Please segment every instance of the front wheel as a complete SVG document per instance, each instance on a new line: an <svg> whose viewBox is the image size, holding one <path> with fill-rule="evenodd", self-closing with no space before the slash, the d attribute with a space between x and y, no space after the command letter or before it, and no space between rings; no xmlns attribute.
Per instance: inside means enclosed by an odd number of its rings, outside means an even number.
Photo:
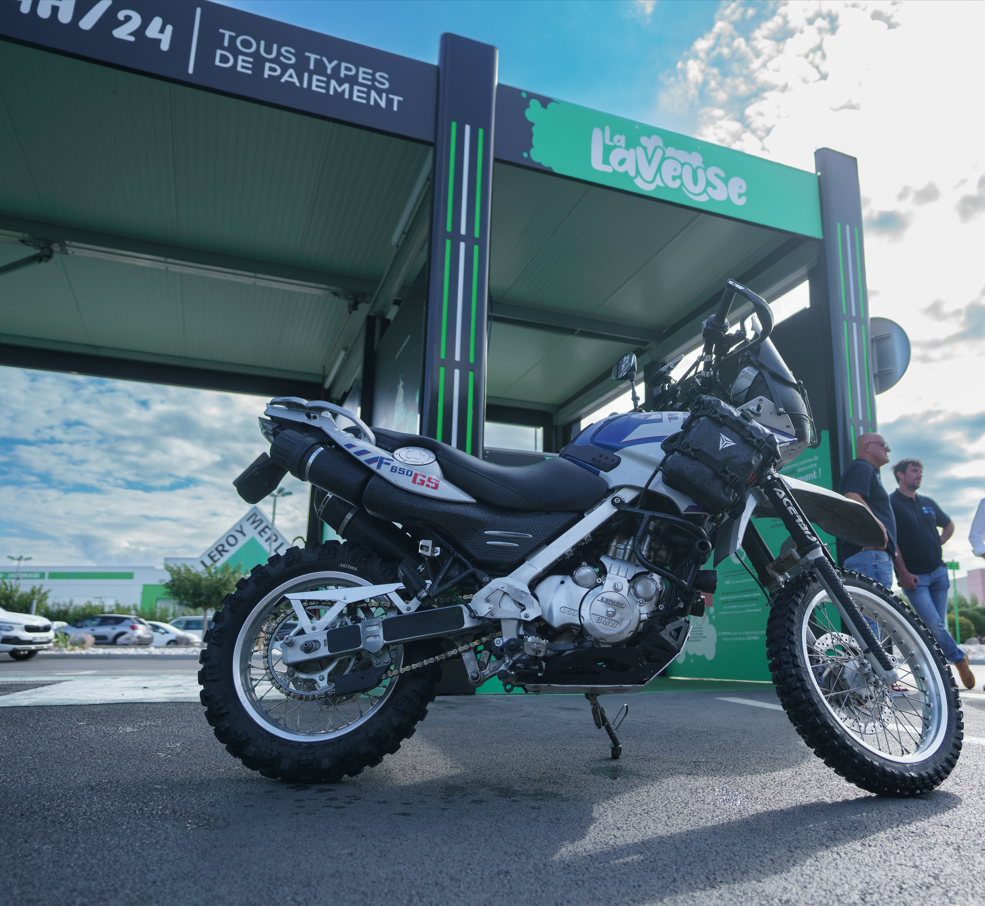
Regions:
<svg viewBox="0 0 985 906"><path fill-rule="evenodd" d="M850 782L875 794L900 797L916 796L934 789L948 776L958 760L963 736L963 723L956 685L935 642L914 613L888 590L860 574L842 572L842 581L881 644L897 658L900 682L890 687L876 676L854 637L842 631L840 618L823 587L809 573L781 591L772 603L766 632L770 670L781 704L800 735L823 761Z"/></svg>
<svg viewBox="0 0 985 906"><path fill-rule="evenodd" d="M425 716L441 671L436 664L397 674L398 669L434 655L428 643L388 646L375 656L362 652L300 663L296 668L285 665L281 655L285 640L304 639L291 603L284 595L291 593L395 582L395 570L372 552L352 545L331 542L287 550L241 581L215 614L209 641L200 656L201 699L217 739L244 764L266 776L296 782L333 782L379 763L386 754L394 753ZM336 696L335 683L339 677L373 668L373 657L389 659L388 669L375 688ZM336 619L333 628L388 616L398 611L387 598L349 605ZM321 616L320 605L314 601L305 607L310 617Z"/></svg>
<svg viewBox="0 0 985 906"><path fill-rule="evenodd" d="M38 650L14 650L9 652L12 659L16 661L25 661L34 657L38 654Z"/></svg>

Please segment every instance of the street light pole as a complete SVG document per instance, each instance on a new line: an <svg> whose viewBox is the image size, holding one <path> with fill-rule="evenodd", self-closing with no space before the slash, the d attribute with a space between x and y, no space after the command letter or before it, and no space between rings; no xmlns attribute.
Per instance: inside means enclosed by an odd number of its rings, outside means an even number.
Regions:
<svg viewBox="0 0 985 906"><path fill-rule="evenodd" d="M32 560L34 558L23 556L23 555L15 557L7 554L8 558L16 563L16 580L19 593L20 589L20 571L21 563ZM36 602L32 599L31 610L31 614L35 614Z"/></svg>
<svg viewBox="0 0 985 906"><path fill-rule="evenodd" d="M959 561L946 561L945 567L951 570L953 594L953 601L955 620L955 642L960 645L960 630L959 619L958 596L956 585L957 581L956 571L961 567Z"/></svg>

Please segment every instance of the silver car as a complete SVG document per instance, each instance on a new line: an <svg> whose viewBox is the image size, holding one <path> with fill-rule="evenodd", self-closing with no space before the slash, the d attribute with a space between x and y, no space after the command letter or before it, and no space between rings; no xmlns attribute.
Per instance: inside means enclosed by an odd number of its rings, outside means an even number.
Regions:
<svg viewBox="0 0 985 906"><path fill-rule="evenodd" d="M191 634L199 641L202 641L204 635L203 628L203 616L183 616L170 621L170 625L178 629ZM212 628L212 619L210 618L208 624L208 628Z"/></svg>
<svg viewBox="0 0 985 906"><path fill-rule="evenodd" d="M93 637L96 645L147 646L152 645L153 633L147 622L133 615L114 615L109 614L83 618L61 630L71 638L82 635L89 635Z"/></svg>

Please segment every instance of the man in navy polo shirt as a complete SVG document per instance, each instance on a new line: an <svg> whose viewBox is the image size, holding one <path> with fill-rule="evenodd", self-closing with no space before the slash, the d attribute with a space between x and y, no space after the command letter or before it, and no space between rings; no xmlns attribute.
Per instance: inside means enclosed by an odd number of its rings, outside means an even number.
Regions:
<svg viewBox="0 0 985 906"><path fill-rule="evenodd" d="M895 518L900 557L897 561L900 583L912 607L930 630L947 659L953 663L966 688L973 689L976 681L964 653L958 646L945 625L949 581L942 554L942 546L953 534L955 525L933 499L916 494L922 482L923 467L919 460L904 459L892 467L899 488L889 498Z"/></svg>
<svg viewBox="0 0 985 906"><path fill-rule="evenodd" d="M893 582L893 569L896 556L896 523L888 496L879 479L879 469L889 461L890 447L878 433L860 435L856 442L856 457L841 476L840 493L866 506L881 523L884 530L884 544L880 547L863 547L838 539L837 544L838 558L843 567L860 573L891 589Z"/></svg>

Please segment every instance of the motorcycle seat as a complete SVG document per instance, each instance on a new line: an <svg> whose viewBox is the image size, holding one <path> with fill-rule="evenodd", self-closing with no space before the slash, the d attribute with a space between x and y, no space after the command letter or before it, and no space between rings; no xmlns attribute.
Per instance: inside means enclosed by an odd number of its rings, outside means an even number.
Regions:
<svg viewBox="0 0 985 906"><path fill-rule="evenodd" d="M551 457L531 465L505 466L489 463L446 444L424 436L411 435L373 427L378 447L391 453L403 447L421 447L434 453L446 479L481 502L508 509L537 512L583 512L601 501L608 492L607 484L599 477L567 460Z"/></svg>

